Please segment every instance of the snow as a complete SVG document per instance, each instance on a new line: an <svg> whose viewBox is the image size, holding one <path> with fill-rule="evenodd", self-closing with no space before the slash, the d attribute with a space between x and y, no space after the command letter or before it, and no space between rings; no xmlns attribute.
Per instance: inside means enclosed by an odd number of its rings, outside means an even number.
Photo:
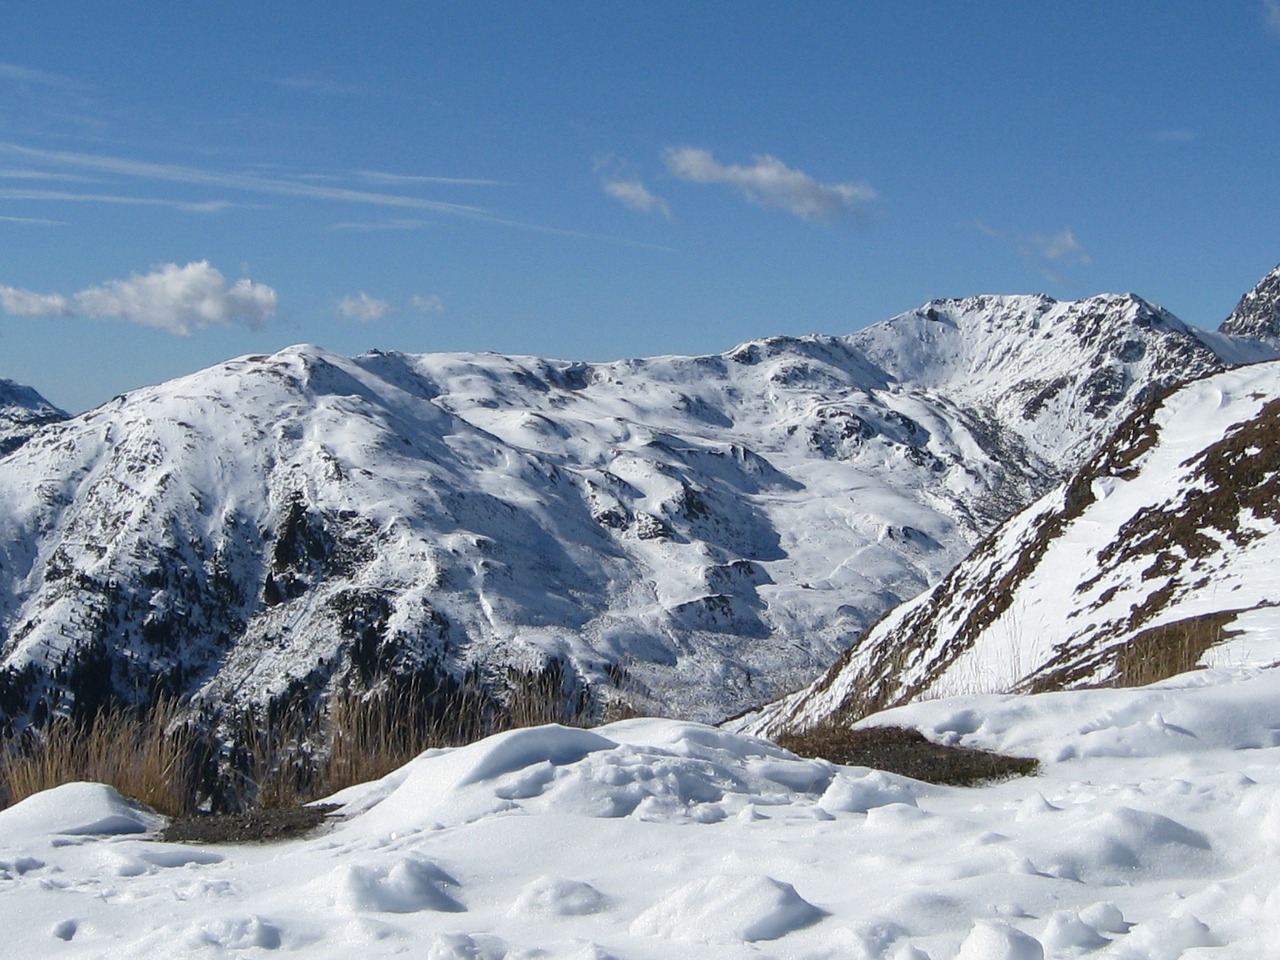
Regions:
<svg viewBox="0 0 1280 960"><path fill-rule="evenodd" d="M428 751L390 776L337 794L340 815L310 838L267 845L184 845L156 840L160 820L100 784L69 784L0 811L0 912L6 922L6 954L27 957L388 957L661 960L680 957L908 960L1161 959L1269 956L1280 930L1280 673L1253 665L1197 670L1150 687L950 698L917 703L870 717L865 723L914 725L932 739L1038 757L1039 775L970 788L937 787L879 771L798 758L763 740L689 722L638 718L587 731L555 726L509 732L463 748Z"/></svg>
<svg viewBox="0 0 1280 960"><path fill-rule="evenodd" d="M629 697L641 708L714 721L807 683L885 611L939 581L994 525L1073 468L1150 387L1221 367L1229 337L1211 349L1165 313L1133 297L1107 295L1067 303L1043 297L982 297L936 302L845 337L770 338L742 345L722 355L586 363L484 354L370 354L346 359L306 345L239 359L128 395L78 417L42 428L0 462L0 668L32 672L41 691L101 642L123 697L165 682L202 703L244 708L282 696L293 680L330 686L351 669L352 648L377 633L387 663L497 676L559 660L570 676L606 690L610 665L626 667Z"/></svg>

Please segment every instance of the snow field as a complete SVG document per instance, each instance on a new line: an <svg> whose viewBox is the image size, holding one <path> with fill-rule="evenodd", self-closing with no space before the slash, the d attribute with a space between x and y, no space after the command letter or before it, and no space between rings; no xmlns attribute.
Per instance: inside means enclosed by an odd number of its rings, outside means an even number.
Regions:
<svg viewBox="0 0 1280 960"><path fill-rule="evenodd" d="M1280 673L1253 668L1200 671L1147 688L937 700L891 711L868 722L914 724L932 738L1038 756L1045 766L1039 776L968 789L931 786L887 773L799 758L763 741L692 723L642 718L587 731L553 726L512 731L460 749L429 751L384 779L339 793L342 817L314 838L272 845L179 846L154 840L159 820L100 785L71 784L0 811L0 915L6 916L6 953L26 957L382 957L662 960L679 957L878 958L885 960L981 960L1094 957L1118 960L1267 956L1280 932Z"/></svg>

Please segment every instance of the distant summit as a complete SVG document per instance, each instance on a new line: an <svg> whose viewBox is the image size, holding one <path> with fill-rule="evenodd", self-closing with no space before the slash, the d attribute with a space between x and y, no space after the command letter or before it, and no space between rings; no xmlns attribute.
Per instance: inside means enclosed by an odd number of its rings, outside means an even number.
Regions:
<svg viewBox="0 0 1280 960"><path fill-rule="evenodd" d="M37 430L44 425L67 419L67 414L51 404L34 389L7 379L0 378L0 457L21 446Z"/></svg>
<svg viewBox="0 0 1280 960"><path fill-rule="evenodd" d="M1280 339L1280 264L1271 271L1250 291L1242 297L1235 309L1219 328L1222 333L1234 336L1276 340Z"/></svg>

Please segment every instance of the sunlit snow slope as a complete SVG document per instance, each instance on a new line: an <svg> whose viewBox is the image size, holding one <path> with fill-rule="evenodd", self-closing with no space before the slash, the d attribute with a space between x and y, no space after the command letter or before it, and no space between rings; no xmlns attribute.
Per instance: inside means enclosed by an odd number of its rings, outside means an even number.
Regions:
<svg viewBox="0 0 1280 960"><path fill-rule="evenodd" d="M747 343L723 355L592 364L484 355L368 354L349 360L307 345L240 359L127 396L41 432L0 461L0 709L12 717L71 698L88 707L110 694L138 697L157 686L222 704L260 701L355 674L364 683L390 673L473 670L499 684L507 667L535 668L554 658L591 685L621 675L638 707L715 720L814 677L886 609L935 583L994 525L1065 475L1115 423L1157 388L1269 350L1257 342L1193 333L1167 313L1129 295L1068 302L1028 296L937 301L849 337L778 338Z"/></svg>

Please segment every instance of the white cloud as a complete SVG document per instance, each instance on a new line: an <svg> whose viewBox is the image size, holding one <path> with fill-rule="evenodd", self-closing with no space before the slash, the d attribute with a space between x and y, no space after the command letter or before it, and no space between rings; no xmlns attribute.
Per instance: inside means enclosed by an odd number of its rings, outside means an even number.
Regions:
<svg viewBox="0 0 1280 960"><path fill-rule="evenodd" d="M71 305L65 296L54 294L42 294L7 286L0 286L0 306L6 313L16 316L30 318L67 316L71 313Z"/></svg>
<svg viewBox="0 0 1280 960"><path fill-rule="evenodd" d="M254 328L261 327L277 310L278 294L270 287L243 278L230 287L222 274L207 261L196 261L181 267L172 263L163 265L144 275L133 274L128 280L117 280L75 294L75 312L88 316L118 318L138 325L165 330L176 335L188 336L192 329L243 322Z"/></svg>
<svg viewBox="0 0 1280 960"><path fill-rule="evenodd" d="M1091 259L1069 228L1050 235L1031 237L1030 241L1045 259L1069 263L1089 263Z"/></svg>
<svg viewBox="0 0 1280 960"><path fill-rule="evenodd" d="M750 166L720 164L708 150L691 147L668 148L664 156L667 167L673 175L690 182L720 184L732 187L750 201L765 206L776 207L805 220L826 220L859 213L863 203L877 198L877 192L867 183L823 183L771 156L757 155Z"/></svg>
<svg viewBox="0 0 1280 960"><path fill-rule="evenodd" d="M602 186L605 193L629 208L647 214L658 213L668 219L672 216L670 207L664 199L654 194L638 179L605 181Z"/></svg>
<svg viewBox="0 0 1280 960"><path fill-rule="evenodd" d="M206 261L196 261L183 266L165 264L144 275L135 274L126 280L117 280L84 290L69 297L59 294L41 294L10 287L0 287L0 305L7 313L28 318L78 315L95 318L114 318L184 336L190 335L192 329L243 322L257 329L276 313L278 298L275 289L243 279L229 286L221 273Z"/></svg>
<svg viewBox="0 0 1280 960"><path fill-rule="evenodd" d="M415 295L411 298L411 305L415 310L425 313L443 313L445 308L442 298L435 294L427 296Z"/></svg>
<svg viewBox="0 0 1280 960"><path fill-rule="evenodd" d="M363 323L375 322L385 316L392 309L389 302L371 296L365 292L361 291L356 294L343 297L338 304L338 310L341 315L348 319Z"/></svg>

